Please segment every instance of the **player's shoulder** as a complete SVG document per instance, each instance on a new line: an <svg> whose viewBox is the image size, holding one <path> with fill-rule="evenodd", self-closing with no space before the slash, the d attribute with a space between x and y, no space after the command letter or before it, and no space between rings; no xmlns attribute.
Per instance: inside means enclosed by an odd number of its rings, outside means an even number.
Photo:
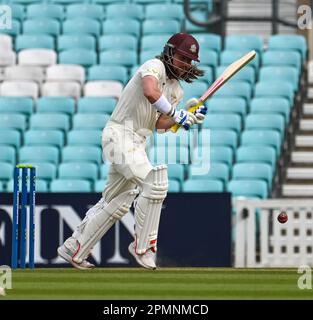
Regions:
<svg viewBox="0 0 313 320"><path fill-rule="evenodd" d="M160 70L165 70L165 67L163 63L160 59L154 58L152 59L150 59L143 63L141 67L142 68L156 67L157 68Z"/></svg>

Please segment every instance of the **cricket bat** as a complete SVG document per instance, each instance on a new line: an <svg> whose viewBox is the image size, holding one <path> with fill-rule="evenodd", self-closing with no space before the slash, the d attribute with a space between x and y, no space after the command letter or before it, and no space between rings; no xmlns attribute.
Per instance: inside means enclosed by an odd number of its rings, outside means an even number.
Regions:
<svg viewBox="0 0 313 320"><path fill-rule="evenodd" d="M249 52L226 68L224 72L220 75L208 89L199 99L199 103L188 110L188 111L192 113L193 112L198 108L211 96L221 87L234 75L242 68L246 65L256 56L256 52L254 50ZM175 133L177 132L177 131L180 127L180 125L176 124L171 127L171 131Z"/></svg>

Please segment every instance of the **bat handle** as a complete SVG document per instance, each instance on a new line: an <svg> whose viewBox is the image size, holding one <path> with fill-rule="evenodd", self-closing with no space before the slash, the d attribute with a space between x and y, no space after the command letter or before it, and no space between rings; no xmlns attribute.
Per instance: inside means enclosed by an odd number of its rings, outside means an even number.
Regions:
<svg viewBox="0 0 313 320"><path fill-rule="evenodd" d="M203 104L203 101L199 100L198 104L195 105L188 109L189 112L192 113ZM176 133L181 126L178 124L174 124L171 128L170 130L174 133Z"/></svg>

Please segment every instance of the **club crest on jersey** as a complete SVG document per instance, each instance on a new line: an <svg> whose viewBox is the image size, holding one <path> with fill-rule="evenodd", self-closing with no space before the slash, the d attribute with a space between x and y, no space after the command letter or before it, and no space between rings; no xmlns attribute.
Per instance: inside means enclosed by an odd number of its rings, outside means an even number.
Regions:
<svg viewBox="0 0 313 320"><path fill-rule="evenodd" d="M192 46L191 44L190 50L193 54L194 53L197 51L196 45L194 43Z"/></svg>

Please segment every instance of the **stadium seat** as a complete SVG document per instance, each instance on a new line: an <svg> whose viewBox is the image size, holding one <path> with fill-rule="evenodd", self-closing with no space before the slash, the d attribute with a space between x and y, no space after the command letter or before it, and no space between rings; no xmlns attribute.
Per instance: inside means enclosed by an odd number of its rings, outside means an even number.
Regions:
<svg viewBox="0 0 313 320"><path fill-rule="evenodd" d="M58 130L30 130L25 132L25 136L24 137L26 146L32 146L36 145L47 146L55 146L59 148L60 149L63 147L64 143L64 134L62 131Z"/></svg>
<svg viewBox="0 0 313 320"><path fill-rule="evenodd" d="M244 98L234 97L228 97L224 98L220 97L214 97L210 99L209 99L207 103L206 103L208 110L209 113L229 113L227 114L234 113L240 115L242 119L246 115L247 111L247 103Z"/></svg>
<svg viewBox="0 0 313 320"><path fill-rule="evenodd" d="M236 162L238 163L251 162L260 162L269 164L273 168L273 172L275 170L276 162L276 153L275 148L274 148L270 146L263 146L259 145L261 146L241 146L237 149L236 156Z"/></svg>
<svg viewBox="0 0 313 320"><path fill-rule="evenodd" d="M232 77L229 81L233 82L238 81L243 81L247 82L251 85L253 85L255 82L256 77L254 68L251 66L246 66L246 67L240 70L237 74ZM221 66L216 69L216 73L217 77L219 76L226 70L227 66L223 65L225 66Z"/></svg>
<svg viewBox="0 0 313 320"><path fill-rule="evenodd" d="M215 70L215 69L218 65L219 56L217 52L213 50L205 50L201 56L201 65L204 65L209 66ZM215 72L214 74L214 79L215 77Z"/></svg>
<svg viewBox="0 0 313 320"><path fill-rule="evenodd" d="M142 5L131 3L111 3L113 4L108 4L106 8L106 16L112 18L110 19L121 18L128 18L140 20L143 19L144 15L144 9Z"/></svg>
<svg viewBox="0 0 313 320"><path fill-rule="evenodd" d="M232 148L233 150L237 147L238 141L238 137L235 131L231 130L220 130L212 129L214 130L210 130L210 136L209 134L210 139L209 143L213 146L228 146Z"/></svg>
<svg viewBox="0 0 313 320"><path fill-rule="evenodd" d="M6 67L6 68L4 72L4 78L5 80L30 81L34 81L38 83L39 84L41 84L45 78L45 74L43 69L42 67L34 66L25 66L17 65L15 66Z"/></svg>
<svg viewBox="0 0 313 320"><path fill-rule="evenodd" d="M145 19L170 19L177 20L180 22L183 20L184 16L183 8L181 5L170 3L161 3L156 4L147 4L145 7Z"/></svg>
<svg viewBox="0 0 313 320"><path fill-rule="evenodd" d="M160 55L160 49L155 49L151 50L145 51L140 52L139 59L139 63L140 65L144 63L148 60L153 59L157 56Z"/></svg>
<svg viewBox="0 0 313 320"><path fill-rule="evenodd" d="M5 67L13 65L17 64L16 63L16 53L14 51L10 50L0 50L0 67Z"/></svg>
<svg viewBox="0 0 313 320"><path fill-rule="evenodd" d="M194 165L190 165L188 168L188 176L189 180L218 180L222 181L225 186L226 183L229 179L229 166L224 163L217 163L211 162L209 168L208 166L208 171L206 170L200 174L195 174L196 171L194 171Z"/></svg>
<svg viewBox="0 0 313 320"><path fill-rule="evenodd" d="M168 182L168 192L171 193L177 193L181 191L181 187L180 183L176 180L171 180L171 178Z"/></svg>
<svg viewBox="0 0 313 320"><path fill-rule="evenodd" d="M201 81L197 81L190 84L185 82L183 84L182 82L183 91L184 89L184 94L183 103L184 103L189 100L189 99L194 97L198 98L202 96L204 92L208 89L208 87L207 83Z"/></svg>
<svg viewBox="0 0 313 320"><path fill-rule="evenodd" d="M278 131L270 130L246 130L242 132L241 139L241 145L244 146L271 146L276 150L276 154L280 156L281 142L281 136L279 132Z"/></svg>
<svg viewBox="0 0 313 320"><path fill-rule="evenodd" d="M276 130L280 133L282 137L284 136L285 122L284 118L282 115L278 114L249 114L246 118L245 125L245 129L248 130Z"/></svg>
<svg viewBox="0 0 313 320"><path fill-rule="evenodd" d="M58 52L65 51L63 50L79 49L83 49L93 51L97 50L96 49L96 42L95 38L91 35L86 35L66 34L68 35L63 35L59 36L57 40L57 44Z"/></svg>
<svg viewBox="0 0 313 320"><path fill-rule="evenodd" d="M128 34L116 34L112 35L102 35L99 39L99 51L116 50L131 50L135 51L137 50L138 42L137 38L135 36Z"/></svg>
<svg viewBox="0 0 313 320"><path fill-rule="evenodd" d="M243 56L243 55L247 53L247 51L245 50L238 51L230 50L224 50L226 51L222 51L220 57L220 65L224 66L228 66ZM248 65L249 66L253 66L256 71L258 70L259 66L260 63L258 57L257 59L258 55L257 53L257 57L250 61Z"/></svg>
<svg viewBox="0 0 313 320"><path fill-rule="evenodd" d="M113 111L115 107L117 102L116 99L112 98L98 97L83 97L78 100L77 105L77 109L78 113L104 113L111 114Z"/></svg>
<svg viewBox="0 0 313 320"><path fill-rule="evenodd" d="M100 64L107 65L118 65L127 67L131 67L137 64L137 55L136 51L130 50L107 50L109 51L104 51L100 53Z"/></svg>
<svg viewBox="0 0 313 320"><path fill-rule="evenodd" d="M99 37L101 32L101 26L100 22L94 19L82 17L77 17L72 19L68 19L63 22L63 34L82 34L82 35L86 34L91 35L95 37Z"/></svg>
<svg viewBox="0 0 313 320"><path fill-rule="evenodd" d="M51 97L65 97L78 99L81 95L81 87L79 83L74 81L48 81L50 82L45 82L42 87L42 96Z"/></svg>
<svg viewBox="0 0 313 320"><path fill-rule="evenodd" d="M225 114L227 113L221 114L214 114L208 113L203 123L203 128L226 130L233 130L238 134L241 130L241 118L239 115L235 114Z"/></svg>
<svg viewBox="0 0 313 320"><path fill-rule="evenodd" d="M203 22L208 21L208 12L206 9L202 8L201 8L201 4L199 4L200 6L199 8L196 7L192 8L191 13L191 14L196 20L201 21ZM199 26L194 24L187 19L185 19L184 22L184 29L189 33L203 33L208 31L208 29L202 26ZM201 51L201 46L200 49L200 56L202 56ZM206 1L202 1L203 5L205 2ZM183 6L183 2L181 5ZM178 2L176 1L175 1L173 2Z"/></svg>
<svg viewBox="0 0 313 320"><path fill-rule="evenodd" d="M156 34L174 34L179 32L181 27L179 22L177 20L163 19L146 19L142 24L142 33L143 35Z"/></svg>
<svg viewBox="0 0 313 320"><path fill-rule="evenodd" d="M272 183L272 177L273 179L272 173L273 173L271 165L263 163L254 163L250 162L252 163L237 163L233 166L232 175L232 179L235 180L242 180L246 179L251 180L255 180L257 179L264 180L267 184L270 190L271 189Z"/></svg>
<svg viewBox="0 0 313 320"><path fill-rule="evenodd" d="M287 81L261 81L263 82L258 82L255 87L255 97L282 97L288 99L289 103L289 105L293 105L294 93L292 84Z"/></svg>
<svg viewBox="0 0 313 320"><path fill-rule="evenodd" d="M62 159L63 163L70 162L85 162L94 163L98 165L102 162L102 156L101 149L97 147L93 146L67 146L63 148L62 153Z"/></svg>
<svg viewBox="0 0 313 320"><path fill-rule="evenodd" d="M36 181L36 192L49 192L48 185L47 181L38 178L38 176L37 176ZM8 181L7 186L7 192L13 192L14 187L14 183L13 179L12 179ZM20 184L20 191L21 189L21 182ZM36 176L37 174L37 172L36 171ZM28 188L29 190L29 187Z"/></svg>
<svg viewBox="0 0 313 320"><path fill-rule="evenodd" d="M19 151L19 162L25 163L40 162L46 162L56 164L60 163L59 162L59 150L57 147L49 146L23 146Z"/></svg>
<svg viewBox="0 0 313 320"><path fill-rule="evenodd" d="M188 147L182 147L178 148L175 146L158 146L156 147L152 147L149 149L148 156L149 160L155 165L166 163L167 165L178 164L187 164L190 162L189 159L189 151Z"/></svg>
<svg viewBox="0 0 313 320"><path fill-rule="evenodd" d="M21 134L20 132L16 130L12 130L5 128L3 129L1 121L1 115L0 118L0 126L1 130L0 135L0 145L2 145L13 146L16 150L19 149L19 148L21 144Z"/></svg>
<svg viewBox="0 0 313 320"><path fill-rule="evenodd" d="M37 113L37 114L32 115L30 119L30 127L31 129L40 130L57 130L68 131L70 127L70 120L68 115L64 114L57 113L41 114Z"/></svg>
<svg viewBox="0 0 313 320"><path fill-rule="evenodd" d="M233 150L231 147L225 146L199 146L194 149L192 153L192 157L193 161L201 161L199 162L207 161L208 163L212 163L216 162L223 163L229 166L231 166L231 165L233 161Z"/></svg>
<svg viewBox="0 0 313 320"><path fill-rule="evenodd" d="M110 117L109 115L105 114L81 114L79 113L74 115L73 120L73 129L78 130L76 129L87 130L102 130L105 126Z"/></svg>
<svg viewBox="0 0 313 320"><path fill-rule="evenodd" d="M12 23L11 28L1 28L0 31L1 34L5 34L9 35L13 37L15 37L21 33L21 25L20 21L16 20L17 19L12 19Z"/></svg>
<svg viewBox="0 0 313 320"><path fill-rule="evenodd" d="M10 96L15 97L30 97L34 99L37 99L39 94L39 87L37 83L33 81L4 81L0 86L0 95L8 97Z"/></svg>
<svg viewBox="0 0 313 320"><path fill-rule="evenodd" d="M34 49L32 48L41 49L48 49L53 50L55 49L54 40L53 36L49 35L41 34L43 35L29 35L23 34L17 36L15 42L15 49L18 53L20 50L29 49Z"/></svg>
<svg viewBox="0 0 313 320"><path fill-rule="evenodd" d="M57 4L45 3L42 3L38 4L31 4L27 6L27 18L30 19L38 19L45 18L56 19L60 21L64 19L64 13L63 6Z"/></svg>
<svg viewBox="0 0 313 320"><path fill-rule="evenodd" d="M141 49L142 51L157 50L162 51L162 49L167 42L171 36L171 34L163 34L157 35L159 34L155 35L143 35L141 39Z"/></svg>
<svg viewBox="0 0 313 320"><path fill-rule="evenodd" d="M124 84L128 81L128 73L127 68L121 65L94 65L88 69L88 79L89 81L96 80L111 80L118 81Z"/></svg>
<svg viewBox="0 0 313 320"><path fill-rule="evenodd" d="M286 125L288 124L290 115L290 107L287 99L281 98L271 97L269 98L255 98L251 100L250 109L251 114L260 114L265 113L270 114L270 113L283 115L285 119Z"/></svg>
<svg viewBox="0 0 313 320"><path fill-rule="evenodd" d="M3 131L3 130L12 129L19 130L20 132L25 131L26 127L26 117L25 115L12 113L8 114L2 113L4 114L0 114L0 124L1 136Z"/></svg>
<svg viewBox="0 0 313 320"><path fill-rule="evenodd" d="M294 35L273 35L269 38L268 49L272 51L272 50L285 51L291 50L292 51L296 51L300 52L303 60L305 59L307 52L307 48L306 41L304 36L300 35L292 34Z"/></svg>
<svg viewBox="0 0 313 320"><path fill-rule="evenodd" d="M59 64L57 65L51 66L46 69L46 81L76 81L82 84L85 82L85 71L83 67L79 65L73 65L75 64L69 65L63 65Z"/></svg>
<svg viewBox="0 0 313 320"><path fill-rule="evenodd" d="M81 17L99 20L100 21L103 19L104 15L104 7L100 5L88 3L81 3L77 4L71 4L66 7L67 8L66 15L67 19L72 19L76 18Z"/></svg>
<svg viewBox="0 0 313 320"><path fill-rule="evenodd" d="M171 180L175 180L181 183L184 181L184 166L181 164L169 164L168 167L168 179Z"/></svg>
<svg viewBox="0 0 313 320"><path fill-rule="evenodd" d="M50 181L56 178L57 172L57 167L55 164L46 162L33 162L32 164L36 169L36 180L40 179L41 180L46 180Z"/></svg>
<svg viewBox="0 0 313 320"><path fill-rule="evenodd" d="M97 192L102 193L104 191L107 181L105 180L97 180L95 183L94 192Z"/></svg>
<svg viewBox="0 0 313 320"><path fill-rule="evenodd" d="M246 82L242 81L238 81L234 82L229 82L227 83L215 93L215 97L237 97L244 98L248 103L251 98L252 92L252 88L250 84Z"/></svg>
<svg viewBox="0 0 313 320"><path fill-rule="evenodd" d="M85 84L84 89L84 96L93 97L112 97L118 99L119 99L123 89L123 85L120 82L116 81L103 80L101 81L90 81Z"/></svg>
<svg viewBox="0 0 313 320"><path fill-rule="evenodd" d="M222 44L222 40L220 35L216 34L213 34L205 33L203 34L196 34L194 35L198 42L202 50L207 49L217 51L215 52L219 53L221 52Z"/></svg>
<svg viewBox="0 0 313 320"><path fill-rule="evenodd" d="M12 37L8 35L0 33L0 50L3 51L11 51L13 48L13 44Z"/></svg>
<svg viewBox="0 0 313 320"><path fill-rule="evenodd" d="M119 18L113 19L109 18L103 22L103 34L113 35L114 34L118 34L120 35L129 34L134 36L139 38L141 26L140 22L134 19L124 18Z"/></svg>
<svg viewBox="0 0 313 320"><path fill-rule="evenodd" d="M3 162L10 163L10 164L15 165L16 161L16 151L14 147L10 146L6 146L0 145L0 162L3 163Z"/></svg>
<svg viewBox="0 0 313 320"><path fill-rule="evenodd" d="M27 116L33 113L34 105L33 101L31 98L17 97L0 97L0 113L18 113L23 114Z"/></svg>
<svg viewBox="0 0 313 320"><path fill-rule="evenodd" d="M56 179L51 182L50 189L51 192L67 192L65 193L74 192L90 192L92 191L90 182L86 180L80 179Z"/></svg>
<svg viewBox="0 0 313 320"><path fill-rule="evenodd" d="M0 180L0 192L4 192L4 187L2 182Z"/></svg>
<svg viewBox="0 0 313 320"><path fill-rule="evenodd" d="M15 20L21 21L25 18L24 7L23 5L10 2L10 6L12 14L12 18ZM8 1L4 1L2 2L6 2Z"/></svg>
<svg viewBox="0 0 313 320"><path fill-rule="evenodd" d="M212 67L203 65L200 65L199 68L204 71L204 75L200 78L200 81L205 81L207 83L208 87L212 84L215 79L214 75L214 71Z"/></svg>
<svg viewBox="0 0 313 320"><path fill-rule="evenodd" d="M182 186L183 192L199 192L203 193L204 192L223 192L224 188L223 187L223 182L219 180L186 180L183 184Z"/></svg>
<svg viewBox="0 0 313 320"><path fill-rule="evenodd" d="M295 67L281 66L271 66L267 67L263 67L260 69L260 73L259 80L264 82L269 81L287 81L291 83L294 91L298 91L299 80L298 75L298 71Z"/></svg>
<svg viewBox="0 0 313 320"><path fill-rule="evenodd" d="M0 162L0 168L1 166L0 175L0 181L7 181L11 179L13 175L14 169L14 165L6 162Z"/></svg>
<svg viewBox="0 0 313 320"><path fill-rule="evenodd" d="M261 54L263 50L263 41L261 37L260 36L252 35L227 35L225 39L225 49L228 50L235 50L233 51L242 50L249 51L254 50Z"/></svg>
<svg viewBox="0 0 313 320"><path fill-rule="evenodd" d="M37 100L36 108L38 113L63 113L69 115L73 115L75 111L75 101L73 98L61 97L42 97Z"/></svg>
<svg viewBox="0 0 313 320"><path fill-rule="evenodd" d="M84 179L93 182L98 179L98 167L97 165L93 163L81 162L69 162L67 163L61 163L59 166L58 171L58 175L59 179Z"/></svg>
<svg viewBox="0 0 313 320"><path fill-rule="evenodd" d="M81 130L77 129L79 130L73 130L68 132L68 145L91 146L96 146L100 147L101 146L101 142L102 130Z"/></svg>
<svg viewBox="0 0 313 320"><path fill-rule="evenodd" d="M290 66L294 67L298 70L298 74L300 73L301 69L302 62L301 59L301 55L299 52L293 51L266 51L263 55L263 66Z"/></svg>
<svg viewBox="0 0 313 320"><path fill-rule="evenodd" d="M95 51L86 49L76 48L75 49L71 49L65 50L59 53L59 55L58 59L60 64L73 64L80 65L87 68L95 64L97 64L97 55Z"/></svg>
<svg viewBox="0 0 313 320"><path fill-rule="evenodd" d="M48 66L56 64L57 60L57 56L55 51L54 50L46 49L23 49L25 50L21 50L18 54L18 60L19 64L23 65L48 67Z"/></svg>
<svg viewBox="0 0 313 320"><path fill-rule="evenodd" d="M233 197L240 197L253 198L266 199L268 195L267 186L265 181L257 180L231 180L228 185L227 190L227 191L231 192Z"/></svg>
<svg viewBox="0 0 313 320"><path fill-rule="evenodd" d="M30 19L24 20L23 25L23 34L29 35L30 34L41 34L50 35L55 37L59 35L61 31L61 26L59 21L55 19L47 18L38 18L34 19Z"/></svg>

